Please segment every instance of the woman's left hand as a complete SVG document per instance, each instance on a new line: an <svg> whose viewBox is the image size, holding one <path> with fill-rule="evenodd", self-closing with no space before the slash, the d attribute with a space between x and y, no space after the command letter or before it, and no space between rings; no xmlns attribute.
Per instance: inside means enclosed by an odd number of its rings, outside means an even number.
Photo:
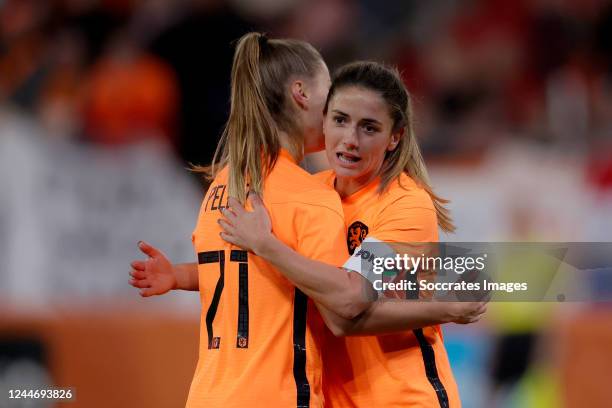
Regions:
<svg viewBox="0 0 612 408"><path fill-rule="evenodd" d="M265 244L273 238L271 230L271 220L261 198L256 193L249 193L247 200L249 200L254 211L247 211L235 198L229 198L227 208L221 210L225 219L219 219L218 222L223 230L220 234L222 239L230 243L249 251L259 254Z"/></svg>

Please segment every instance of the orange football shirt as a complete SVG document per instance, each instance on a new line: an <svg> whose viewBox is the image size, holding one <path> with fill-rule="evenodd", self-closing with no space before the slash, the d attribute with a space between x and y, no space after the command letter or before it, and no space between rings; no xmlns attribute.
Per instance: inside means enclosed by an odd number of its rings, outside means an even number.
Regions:
<svg viewBox="0 0 612 408"><path fill-rule="evenodd" d="M457 388L443 343L439 325L421 329L377 336L361 336L338 338L330 335L326 337L324 349L324 389L327 407L424 407L461 407ZM352 255L366 237L371 237L384 242L438 242L437 218L431 197L408 176L402 173L399 181L393 181L382 195L378 193L379 179L373 181L362 189L343 200L343 207L347 232L347 245ZM333 187L335 180L334 171L326 171L316 175L320 180Z"/></svg>
<svg viewBox="0 0 612 408"><path fill-rule="evenodd" d="M277 270L262 259L225 242L219 236L220 228L216 221L221 217L219 209L227 205L227 169L223 169L214 180L203 201L193 239L199 262L199 281L202 306L199 357L187 402L187 408L240 407L323 407L322 385L321 342L324 324L313 303ZM298 166L287 152L283 150L275 166L265 181L263 200L270 215L274 234L286 244L304 256L327 263L340 266L348 256L344 240L344 221L340 199L334 190L317 180Z"/></svg>

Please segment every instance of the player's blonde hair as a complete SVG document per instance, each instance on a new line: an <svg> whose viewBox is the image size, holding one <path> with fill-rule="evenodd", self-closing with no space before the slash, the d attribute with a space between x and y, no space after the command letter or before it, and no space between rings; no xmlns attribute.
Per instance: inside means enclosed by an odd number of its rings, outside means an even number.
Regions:
<svg viewBox="0 0 612 408"><path fill-rule="evenodd" d="M430 185L427 169L419 147L413 127L412 111L410 95L396 69L387 67L380 63L365 61L360 61L345 65L335 73L325 106L326 113L329 102L338 89L351 86L362 87L371 90L380 94L387 104L389 112L394 124L393 133L404 128L404 133L395 150L387 152L380 172L381 179L380 192L384 191L392 180L398 179L402 173L406 173L430 195L437 214L438 224L443 231L452 233L455 229L449 211L445 206L449 201L436 195Z"/></svg>
<svg viewBox="0 0 612 408"><path fill-rule="evenodd" d="M208 167L194 167L195 172L204 172L209 179L213 179L222 168L229 166L229 195L236 198L243 204L246 199L247 189L262 194L264 180L274 166L279 156L281 145L278 130L286 132L289 136L289 151L299 162L303 155L304 136L303 128L289 102L287 86L292 78L314 78L324 64L321 56L316 49L306 42L289 39L268 39L263 33L250 32L239 39L235 51L231 75L231 93L230 114L215 153L212 165Z"/></svg>

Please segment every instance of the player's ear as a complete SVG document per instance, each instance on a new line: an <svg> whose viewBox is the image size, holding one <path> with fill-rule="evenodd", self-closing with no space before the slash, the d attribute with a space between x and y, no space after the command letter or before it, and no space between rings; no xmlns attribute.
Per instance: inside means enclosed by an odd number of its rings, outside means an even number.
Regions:
<svg viewBox="0 0 612 408"><path fill-rule="evenodd" d="M388 151L392 151L396 148L404 134L405 130L404 126L402 128L398 130L391 133L391 137L387 148Z"/></svg>
<svg viewBox="0 0 612 408"><path fill-rule="evenodd" d="M298 106L302 109L307 111L308 96L306 91L306 87L304 81L298 80L294 80L291 85L291 93L292 99L296 104Z"/></svg>

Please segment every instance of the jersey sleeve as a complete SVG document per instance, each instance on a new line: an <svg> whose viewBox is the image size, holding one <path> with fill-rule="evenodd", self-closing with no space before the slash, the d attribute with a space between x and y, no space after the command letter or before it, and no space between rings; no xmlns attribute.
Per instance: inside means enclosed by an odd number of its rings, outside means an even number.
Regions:
<svg viewBox="0 0 612 408"><path fill-rule="evenodd" d="M415 200L410 196L403 196L392 202L382 210L373 229L370 230L369 236L385 242L438 242L438 235L437 216L429 195Z"/></svg>

